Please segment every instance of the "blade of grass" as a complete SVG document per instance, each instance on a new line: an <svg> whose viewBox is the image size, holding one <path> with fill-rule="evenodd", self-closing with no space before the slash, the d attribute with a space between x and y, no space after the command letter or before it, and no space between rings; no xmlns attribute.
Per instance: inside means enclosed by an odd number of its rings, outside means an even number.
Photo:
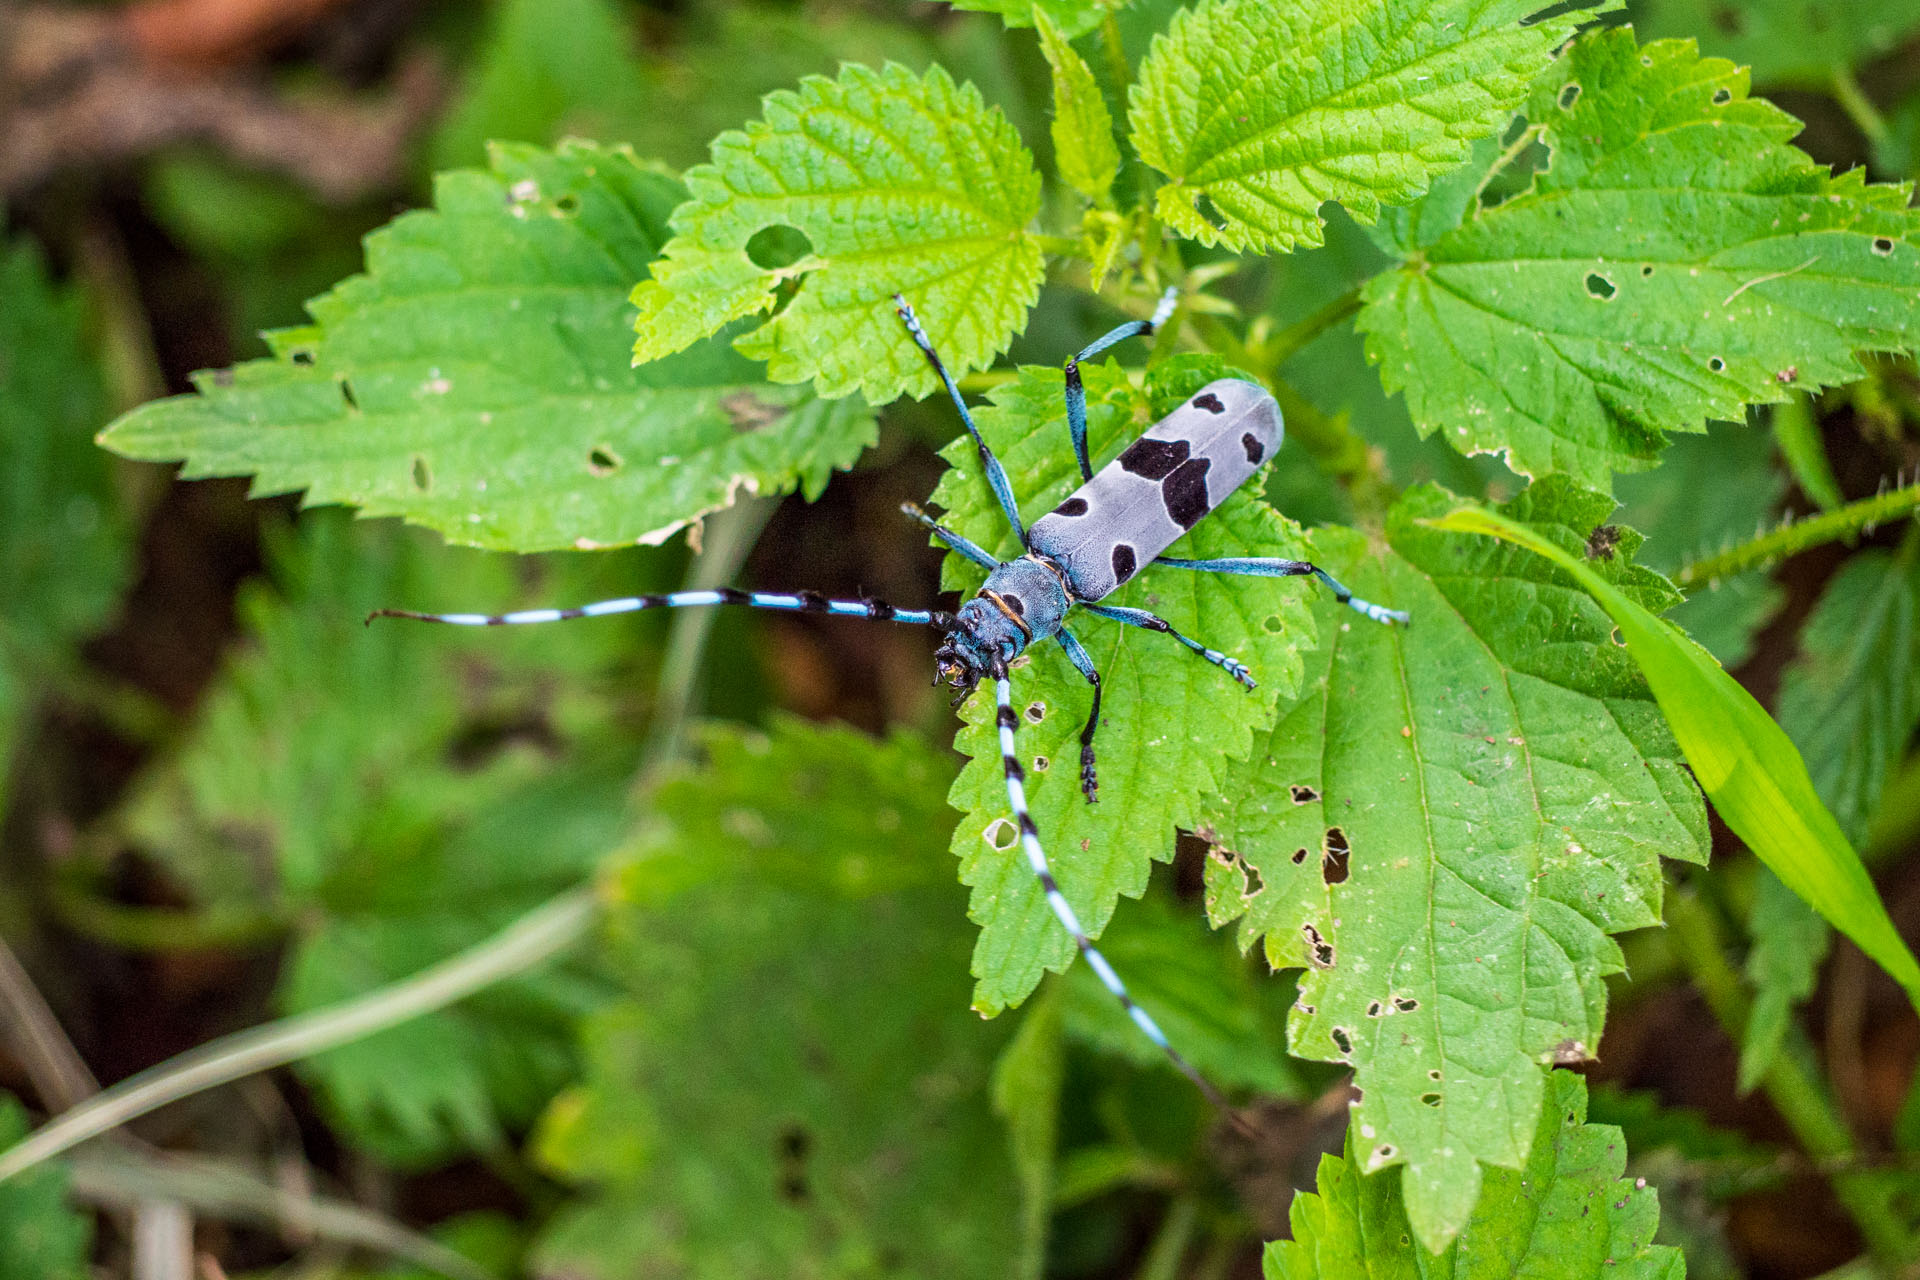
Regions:
<svg viewBox="0 0 1920 1280"><path fill-rule="evenodd" d="M1536 552L1569 573L1612 617L1662 710L1698 782L1725 822L1781 880L1892 975L1920 1011L1920 965L1899 937L1868 874L1814 788L1801 754L1770 716L1704 649L1621 593L1566 550L1498 513L1464 506L1429 524L1444 530L1492 535Z"/></svg>
<svg viewBox="0 0 1920 1280"><path fill-rule="evenodd" d="M596 919L598 904L590 888L567 891L523 916L487 940L406 979L345 1002L222 1037L133 1076L61 1115L0 1155L0 1182L150 1111L193 1094L345 1044L441 1008L547 960L586 935Z"/></svg>

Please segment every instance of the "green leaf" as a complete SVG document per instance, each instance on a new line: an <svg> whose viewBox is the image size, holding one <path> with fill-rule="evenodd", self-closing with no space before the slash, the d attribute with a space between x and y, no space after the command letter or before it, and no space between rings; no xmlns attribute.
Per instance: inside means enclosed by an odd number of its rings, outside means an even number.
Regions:
<svg viewBox="0 0 1920 1280"><path fill-rule="evenodd" d="M1057 1136L1066 1057L1061 1002L1056 988L1042 992L1024 1011L1017 1031L995 1064L992 1080L992 1106L1007 1127L1011 1154L1022 1188L1024 1237L1018 1276L1037 1278L1043 1274L1057 1158Z"/></svg>
<svg viewBox="0 0 1920 1280"><path fill-rule="evenodd" d="M1607 976L1623 965L1612 934L1658 923L1662 856L1702 862L1708 843L1702 804L1642 679L1593 600L1538 557L1473 538L1437 533L1424 523L1458 504L1442 489L1413 488L1390 511L1383 540L1333 528L1315 531L1313 557L1363 597L1411 612L1406 629L1376 626L1321 598L1322 649L1310 657L1302 693L1209 802L1208 908L1217 924L1239 919L1242 946L1262 937L1274 967L1305 967L1290 1036L1295 1056L1352 1063L1362 1099L1352 1111L1369 1171L1399 1163L1413 1227L1435 1249L1469 1221L1485 1164L1519 1167L1536 1123L1547 1063L1592 1057L1602 1032ZM1559 482L1537 484L1502 509L1533 536L1578 549L1613 507L1611 499ZM1663 578L1633 563L1640 536L1621 529L1611 559L1590 562L1598 575L1656 609L1676 599Z"/></svg>
<svg viewBox="0 0 1920 1280"><path fill-rule="evenodd" d="M284 1014L325 1006L409 975L471 944L587 874L623 833L632 750L609 740L631 675L619 663L638 631L620 623L477 635L401 623L361 624L380 605L466 606L514 601L522 590L577 599L636 578L632 554L520 563L438 545L430 536L320 512L304 519L298 539L280 531L268 540L273 587L248 583L238 605L248 643L209 691L182 743L138 780L115 824L131 846L160 863L201 912L243 914L293 933L276 1000ZM440 1013L304 1062L301 1070L357 1144L412 1166L501 1141L502 1129L528 1121L572 1072L570 1020L593 997L577 973L559 969L504 985Z"/></svg>
<svg viewBox="0 0 1920 1280"><path fill-rule="evenodd" d="M968 933L946 855L945 754L904 735L880 743L853 732L778 719L769 736L715 727L703 736L708 765L662 786L653 797L660 823L612 882L611 961L628 995L587 1025L588 1080L549 1113L539 1148L550 1167L592 1188L553 1223L537 1253L536 1274L603 1280L655 1273L737 1277L1004 1276L1021 1243L1020 1184L987 1098L994 1059L1007 1037L965 1010Z"/></svg>
<svg viewBox="0 0 1920 1280"><path fill-rule="evenodd" d="M1120 155L1113 134L1113 121L1105 99L1092 72L1061 31L1040 9L1034 10L1034 20L1043 53L1052 71L1054 117L1051 130L1057 170L1066 182L1091 202L1104 203L1110 200L1112 184L1120 168Z"/></svg>
<svg viewBox="0 0 1920 1280"><path fill-rule="evenodd" d="M1321 204L1336 200L1363 222L1374 221L1382 206L1412 202L1438 176L1466 160L1469 142L1502 126L1578 21L1616 6L1611 2L1522 24L1539 9L1531 0L1387 0L1335 5L1308 0L1214 0L1178 14L1143 62L1131 94L1130 125L1140 157L1169 177L1156 196L1155 212L1170 227L1189 238L1239 251L1289 250L1322 243Z"/></svg>
<svg viewBox="0 0 1920 1280"><path fill-rule="evenodd" d="M1039 26L1043 20L1050 21L1066 38L1076 38L1097 28L1108 13L1125 9L1132 0L951 0L955 9L999 14L1009 28Z"/></svg>
<svg viewBox="0 0 1920 1280"><path fill-rule="evenodd" d="M256 496L304 489L307 503L350 503L369 515L400 515L460 543L520 551L657 542L744 492L772 493L801 485L813 495L875 437L871 413L853 402L822 403L800 389L767 387L751 364L715 343L646 369L631 370L617 340L629 311L624 295L666 238L666 217L685 191L623 151L570 143L551 153L515 145L496 148L491 170L444 173L436 182L436 209L406 214L367 240L369 270L310 303L315 325L270 334L277 356L196 378L199 394L152 402L119 419L101 438L107 446L135 458L187 460L184 476L252 474Z"/></svg>
<svg viewBox="0 0 1920 1280"><path fill-rule="evenodd" d="M1746 404L1780 402L1796 387L1832 385L1861 377L1855 352L1907 349L1920 331L1920 248L1905 187L1866 184L1860 170L1836 177L1788 143L1802 125L1765 101L1749 99L1745 74L1678 41L1636 46L1631 30L1585 35L1538 84L1526 112L1552 151L1529 190L1490 208L1478 207L1464 183L1453 184L1444 203L1391 224L1404 265L1369 282L1359 323L1388 388L1405 392L1416 423L1464 452L1506 451L1508 466L1529 477L1560 471L1602 488L1613 471L1652 467L1668 431L1697 431L1706 418L1742 419Z"/></svg>
<svg viewBox="0 0 1920 1280"><path fill-rule="evenodd" d="M75 1211L67 1201L67 1176L63 1165L45 1165L0 1185L0 1274L11 1280L88 1280L93 1230L91 1219ZM29 1127L25 1111L12 1095L0 1093L0 1150L11 1146L26 1136Z"/></svg>
<svg viewBox="0 0 1920 1280"><path fill-rule="evenodd" d="M1269 1243L1264 1259L1266 1280L1348 1280L1352 1278L1523 1276L1533 1280L1683 1280L1686 1264L1678 1250L1651 1244L1659 1216L1657 1193L1642 1181L1622 1178L1627 1153L1617 1128L1586 1123L1586 1085L1576 1075L1554 1071L1524 1168L1489 1171L1484 1193L1460 1236L1436 1257L1410 1240L1401 1189L1392 1173L1361 1174L1365 1144L1349 1131L1345 1159L1326 1155L1320 1162L1317 1192L1296 1195L1290 1212L1293 1240Z"/></svg>
<svg viewBox="0 0 1920 1280"><path fill-rule="evenodd" d="M1013 676L1016 706L1024 710L1018 738L1034 818L1060 884L1088 932L1098 937L1121 896L1139 897L1154 862L1171 859L1176 827L1196 828L1205 818L1200 797L1224 784L1231 761L1245 758L1256 730L1270 723L1277 700L1298 686L1301 649L1315 634L1303 599L1316 588L1295 580L1240 578L1149 568L1106 602L1157 611L1175 628L1248 664L1261 684L1252 693L1166 636L1084 614L1069 620L1103 677L1098 804L1087 805L1078 788L1078 737L1092 703L1088 686L1055 643L1039 646ZM974 887L969 916L982 926L973 961L976 1009L991 1015L1027 996L1047 969L1064 970L1077 952L1051 911L1012 833L991 696L975 696L966 705L956 747L971 758L952 787L950 802L965 813L952 840L964 882ZM1061 370L1025 367L975 416L1029 514L1050 510L1081 483L1066 427ZM1115 363L1083 367L1089 398L1089 447L1098 467L1165 411L1166 389L1225 373L1217 361L1203 368L1185 360L1161 367L1153 391L1136 390ZM1304 554L1300 532L1257 497L1258 482L1245 486L1170 550L1179 557ZM1019 553L987 486L971 441L961 436L943 452L952 465L931 499L949 512L951 527L1003 557ZM943 585L970 591L984 579L978 568L950 555Z"/></svg>
<svg viewBox="0 0 1920 1280"><path fill-rule="evenodd" d="M1784 883L1854 941L1905 988L1911 1000L1920 1006L1920 967L1893 926L1871 881L1833 816L1819 798L1802 757L1779 725L1704 651L1642 608L1561 547L1493 512L1462 507L1434 523L1436 528L1491 534L1537 552L1565 570L1608 611L1650 685L1692 771L1725 822Z"/></svg>
<svg viewBox="0 0 1920 1280"><path fill-rule="evenodd" d="M1799 638L1799 653L1783 674L1777 706L1778 722L1805 760L1815 789L1855 848L1864 842L1885 786L1920 721L1920 627L1920 545L1909 537L1897 553L1871 549L1854 555L1828 584ZM1829 943L1826 927L1807 905L1788 892L1772 874L1762 874L1748 923L1754 942L1745 969L1756 995L1741 1051L1740 1088L1751 1089L1770 1066L1788 1028L1791 1010L1811 995Z"/></svg>
<svg viewBox="0 0 1920 1280"><path fill-rule="evenodd" d="M1920 22L1920 4L1913 0L1884 0L1864 7L1845 0L1741 0L1734 5L1715 0L1643 0L1635 6L1635 26L1646 38L1696 37L1705 53L1749 66L1757 82L1826 89L1836 68L1854 67L1895 50Z"/></svg>
<svg viewBox="0 0 1920 1280"><path fill-rule="evenodd" d="M70 660L73 647L104 624L128 579L129 537L111 481L109 461L90 442L106 410L99 372L83 341L81 300L78 293L52 286L36 248L26 242L0 245L0 477L0 648L0 778L7 775L16 733L43 681Z"/></svg>
<svg viewBox="0 0 1920 1280"><path fill-rule="evenodd" d="M714 139L711 162L684 175L691 198L672 215L673 236L650 278L634 289L637 364L657 360L785 300L775 314L734 342L742 353L765 362L773 382L812 382L822 397L860 392L873 403L933 390L939 383L896 315L892 295L901 293L916 309L955 376L990 362L1007 344L1037 295L1044 267L1039 244L1026 228L1039 212L1040 179L1025 148L1001 112L936 66L922 78L891 62L882 71L847 64L835 81L813 76L766 99L763 119ZM772 266L765 232L797 229L806 245Z"/></svg>

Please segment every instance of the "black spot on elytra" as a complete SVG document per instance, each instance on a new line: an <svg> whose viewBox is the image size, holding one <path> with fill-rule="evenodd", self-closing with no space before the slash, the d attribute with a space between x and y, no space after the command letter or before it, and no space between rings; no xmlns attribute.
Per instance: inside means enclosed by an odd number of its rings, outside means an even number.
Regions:
<svg viewBox="0 0 1920 1280"><path fill-rule="evenodd" d="M1194 458L1183 463L1162 482L1162 495L1169 517L1184 529L1191 529L1210 509L1205 477L1210 468L1210 459Z"/></svg>
<svg viewBox="0 0 1920 1280"><path fill-rule="evenodd" d="M1137 568L1137 559L1135 551L1131 545L1121 543L1114 546L1111 559L1117 585L1124 584L1133 575Z"/></svg>
<svg viewBox="0 0 1920 1280"><path fill-rule="evenodd" d="M1192 403L1195 407L1206 411L1212 414L1220 414L1225 411L1225 407L1218 397L1210 393L1203 393L1195 398Z"/></svg>
<svg viewBox="0 0 1920 1280"><path fill-rule="evenodd" d="M1067 499L1054 509L1054 514L1069 517L1078 517L1086 514L1089 509L1088 503L1083 499L1076 496Z"/></svg>
<svg viewBox="0 0 1920 1280"><path fill-rule="evenodd" d="M1248 462L1257 466L1264 458L1264 445L1251 433L1245 433L1242 438L1242 442Z"/></svg>
<svg viewBox="0 0 1920 1280"><path fill-rule="evenodd" d="M1143 437L1134 442L1118 459L1124 470L1154 481L1162 481L1188 460L1191 448L1186 440L1165 441Z"/></svg>

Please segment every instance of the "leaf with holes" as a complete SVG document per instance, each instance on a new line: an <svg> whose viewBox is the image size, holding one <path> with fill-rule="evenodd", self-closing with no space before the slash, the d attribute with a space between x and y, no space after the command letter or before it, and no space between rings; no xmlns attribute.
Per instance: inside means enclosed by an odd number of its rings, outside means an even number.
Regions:
<svg viewBox="0 0 1920 1280"><path fill-rule="evenodd" d="M1352 1109L1368 1172L1399 1164L1409 1215L1423 1243L1436 1249L1469 1222L1485 1165L1520 1166L1535 1126L1548 1062L1589 1058L1597 1049L1606 1001L1604 978L1622 965L1612 934L1658 923L1662 856L1701 862L1708 846L1702 799L1630 654L1612 639L1612 622L1580 587L1537 556L1487 539L1438 533L1419 523L1458 505L1444 490L1423 485L1400 498L1378 539L1335 528L1315 532L1315 558L1363 596L1412 613L1406 629L1379 628L1319 601L1323 646L1309 660L1305 689L1202 809L1213 821L1207 900L1216 923L1239 920L1242 945L1261 939L1274 966L1305 968L1290 1037L1296 1056L1351 1063L1364 1098ZM1579 551L1612 509L1612 500L1556 480L1537 483L1503 509L1544 537ZM1589 562L1609 581L1656 610L1679 598L1663 578L1634 564L1640 535L1621 528L1611 558Z"/></svg>
<svg viewBox="0 0 1920 1280"><path fill-rule="evenodd" d="M965 1008L968 931L945 851L951 816L940 800L950 767L941 751L904 735L883 741L781 718L768 735L714 726L701 738L708 764L662 785L651 798L659 821L611 880L609 960L627 994L586 1026L587 1079L550 1111L538 1147L547 1165L587 1188L552 1224L537 1251L535 1274L613 1280L644 1274L732 1276L1004 1276L1021 1243L1021 1197L1004 1130L989 1108L990 1078L1010 1025L987 1026Z"/></svg>
<svg viewBox="0 0 1920 1280"><path fill-rule="evenodd" d="M1140 157L1169 177L1156 196L1155 213L1181 235L1238 251L1289 250L1323 243L1322 204L1336 200L1362 221L1372 222L1382 208L1420 197L1432 179L1466 160L1469 143L1500 128L1577 22L1616 6L1611 0L1523 23L1540 9L1532 0L1379 0L1335 6L1315 0L1213 0L1177 14L1165 35L1156 39L1131 92L1130 124Z"/></svg>
<svg viewBox="0 0 1920 1280"><path fill-rule="evenodd" d="M783 302L772 316L734 341L741 353L767 361L767 376L780 383L811 381L822 397L860 393L874 403L933 390L939 383L895 314L895 293L913 304L955 375L991 362L1020 327L1042 281L1043 253L1028 227L1040 208L1040 180L1027 151L1004 116L936 65L923 78L891 62L881 71L847 64L835 80L809 76L797 90L769 94L762 119L713 141L712 161L684 175L691 197L671 218L674 236L635 293L636 364L657 360Z"/></svg>
<svg viewBox="0 0 1920 1280"><path fill-rule="evenodd" d="M1678 1249L1652 1244L1659 1217L1657 1194L1644 1181L1622 1177L1628 1155L1618 1128L1586 1122L1586 1083L1571 1073L1556 1070L1550 1077L1547 1101L1534 1127L1524 1167L1493 1172L1462 1233L1434 1258L1408 1238L1405 1196L1392 1174L1362 1174L1368 1159L1364 1138L1349 1130L1345 1157L1322 1156L1315 1192L1297 1195L1290 1211L1293 1239L1268 1245L1264 1261L1267 1280L1342 1280L1354 1276L1523 1276L1538 1280L1683 1280L1686 1265Z"/></svg>
<svg viewBox="0 0 1920 1280"><path fill-rule="evenodd" d="M18 727L45 679L71 661L76 644L104 624L127 579L128 532L111 484L109 461L90 442L105 413L99 370L83 344L81 300L77 293L53 287L33 246L0 243L0 473L8 477L0 495L0 777L6 776Z"/></svg>
<svg viewBox="0 0 1920 1280"><path fill-rule="evenodd" d="M1370 281L1358 323L1389 390L1404 390L1416 424L1465 452L1506 452L1508 465L1527 476L1561 472L1603 487L1613 471L1651 468L1670 430L1698 431L1706 418L1741 420L1748 404L1781 401L1790 391L1857 380L1856 352L1905 350L1920 337L1920 237L1905 187L1866 184L1859 170L1836 178L1789 143L1801 124L1768 103L1747 97L1746 73L1675 40L1638 47L1630 30L1610 30L1583 37L1538 83L1526 113L1552 152L1530 189L1492 207L1477 207L1473 173L1436 192L1426 209L1390 220L1382 229L1404 264Z"/></svg>
<svg viewBox="0 0 1920 1280"><path fill-rule="evenodd" d="M1197 827L1203 816L1199 797L1220 786L1299 678L1301 649L1314 635L1304 598L1318 588L1293 580L1238 578L1150 567L1106 602L1156 611L1181 631L1248 664L1261 684L1250 692L1169 637L1077 612L1068 626L1086 645L1103 678L1102 723L1098 734L1100 802L1087 805L1078 787L1078 736L1091 706L1090 690L1055 642L1038 646L1013 675L1016 705L1023 711L1018 738L1035 820L1063 891L1090 932L1098 936L1122 896L1140 896L1153 863L1171 858L1176 827ZM989 1015L1025 998L1047 969L1062 970L1076 954L1015 842L989 693L968 700L956 746L971 758L952 788L951 802L966 813L953 837L964 881L974 889L969 913L983 928L974 954L975 1006ZM1001 459L1027 514L1049 511L1081 483L1065 419L1061 371L1026 367L977 416L981 430ZM1225 367L1184 357L1157 368L1148 393L1135 389L1113 363L1088 368L1089 444L1097 465ZM1259 499L1250 483L1202 521L1171 550L1179 556L1290 555L1304 548L1299 530ZM961 436L943 454L953 465L933 495L954 528L1002 557L1020 554L982 475L972 443ZM979 568L950 555L943 575L947 587L971 590L984 579Z"/></svg>
<svg viewBox="0 0 1920 1280"><path fill-rule="evenodd" d="M855 402L822 402L803 389L766 386L755 366L716 342L640 370L630 368L618 336L630 311L624 295L654 260L683 187L620 150L570 142L554 153L517 145L496 147L491 170L445 173L436 180L436 209L406 214L367 239L369 270L309 304L316 324L270 335L277 356L196 378L199 393L145 404L107 429L102 443L130 457L186 460L186 476L251 474L256 496L304 489L308 504L343 503L436 529L453 542L516 551L658 542L745 492L817 491L875 438L872 414Z"/></svg>
<svg viewBox="0 0 1920 1280"><path fill-rule="evenodd" d="M432 535L323 512L304 516L299 537L276 531L268 541L272 584L248 583L238 604L247 643L206 693L181 743L139 778L113 824L128 846L162 865L201 919L289 939L276 1002L286 1014L329 1005L405 977L476 942L585 875L622 835L633 752L612 724L634 713L625 658L641 630L617 622L533 631L476 633L362 620L371 608L403 600L434 607L557 592L577 598L635 585L636 554L521 561L441 545ZM362 1145L408 1167L501 1142L504 1129L527 1122L573 1069L569 1024L591 992L578 970L559 969L513 981L458 1005L299 1064L332 1119Z"/></svg>

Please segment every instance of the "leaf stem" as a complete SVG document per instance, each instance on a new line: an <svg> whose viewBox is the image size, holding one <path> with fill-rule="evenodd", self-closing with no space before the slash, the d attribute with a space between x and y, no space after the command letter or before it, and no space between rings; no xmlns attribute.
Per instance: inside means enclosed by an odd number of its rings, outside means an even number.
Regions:
<svg viewBox="0 0 1920 1280"><path fill-rule="evenodd" d="M1263 363L1261 371L1277 377L1278 371L1291 358L1323 334L1359 312L1362 304L1362 285L1356 284L1352 289L1313 313L1268 339L1260 346L1259 353Z"/></svg>
<svg viewBox="0 0 1920 1280"><path fill-rule="evenodd" d="M222 1037L137 1074L69 1110L0 1155L0 1182L170 1102L358 1040L437 1010L542 963L585 937L598 916L598 904L590 887L567 891L519 918L491 938L407 978L354 999Z"/></svg>
<svg viewBox="0 0 1920 1280"><path fill-rule="evenodd" d="M1768 567L1788 557L1835 540L1851 541L1880 524L1913 514L1920 506L1920 483L1878 494L1805 519L1788 523L1741 544L1686 565L1674 577L1681 590L1692 591L1748 570Z"/></svg>
<svg viewBox="0 0 1920 1280"><path fill-rule="evenodd" d="M1761 1080L1761 1087L1809 1157L1820 1166L1859 1159L1855 1140L1822 1083L1807 1065L1809 1057L1796 1032ZM1719 929L1710 909L1692 889L1682 886L1668 895L1664 916L1674 939L1674 949L1728 1036L1739 1043L1750 1014L1750 1002L1738 975L1725 955ZM1836 1196L1856 1222L1869 1249L1885 1274L1894 1274L1913 1256L1913 1245L1899 1218L1893 1213L1881 1186L1867 1173L1834 1173L1831 1178Z"/></svg>
<svg viewBox="0 0 1920 1280"><path fill-rule="evenodd" d="M1876 148L1884 143L1888 135L1888 127L1884 118L1868 97L1850 68L1845 63L1836 65L1830 73L1829 86L1832 96L1870 144Z"/></svg>
<svg viewBox="0 0 1920 1280"><path fill-rule="evenodd" d="M1198 1222L1199 1198L1189 1191L1173 1201L1137 1275L1138 1280L1174 1280L1181 1275L1180 1264L1192 1243Z"/></svg>

